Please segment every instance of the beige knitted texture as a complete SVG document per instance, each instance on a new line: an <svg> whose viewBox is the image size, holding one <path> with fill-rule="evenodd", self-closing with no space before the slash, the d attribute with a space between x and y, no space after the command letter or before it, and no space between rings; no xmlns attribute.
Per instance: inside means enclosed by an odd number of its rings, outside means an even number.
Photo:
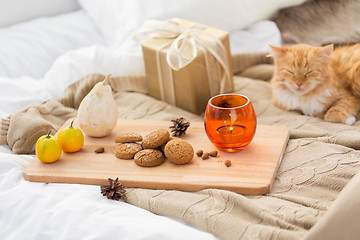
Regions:
<svg viewBox="0 0 360 240"><path fill-rule="evenodd" d="M7 135L10 123L10 116L6 118L0 120L0 145L6 145L7 143Z"/></svg>

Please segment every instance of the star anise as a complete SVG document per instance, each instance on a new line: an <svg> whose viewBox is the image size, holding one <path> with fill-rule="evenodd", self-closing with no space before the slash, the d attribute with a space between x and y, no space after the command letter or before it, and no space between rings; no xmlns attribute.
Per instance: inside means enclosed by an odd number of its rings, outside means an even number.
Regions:
<svg viewBox="0 0 360 240"><path fill-rule="evenodd" d="M185 122L183 117L180 117L180 118L173 120L170 121L173 123L173 126L170 126L171 131L172 135L172 136L177 137L181 136L181 135L186 133L187 128L190 126L190 122Z"/></svg>
<svg viewBox="0 0 360 240"><path fill-rule="evenodd" d="M108 178L108 182L110 183L101 186L101 194L109 199L115 200L119 200L122 198L125 202L126 200L126 188L123 184L123 183L118 181L118 178L115 180Z"/></svg>

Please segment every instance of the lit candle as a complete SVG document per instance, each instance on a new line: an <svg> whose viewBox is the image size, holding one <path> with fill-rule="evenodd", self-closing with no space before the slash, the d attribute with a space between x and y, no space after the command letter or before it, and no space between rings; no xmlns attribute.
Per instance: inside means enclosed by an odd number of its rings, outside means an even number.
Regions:
<svg viewBox="0 0 360 240"><path fill-rule="evenodd" d="M245 133L246 129L246 127L241 125L226 125L218 128L217 131L220 135L227 136L236 136L243 135Z"/></svg>
<svg viewBox="0 0 360 240"><path fill-rule="evenodd" d="M252 140L254 136L256 128L256 114L250 101L246 96L238 94L222 94L212 97L209 101L205 112L204 121L205 130L210 142L220 149L229 152L235 152L244 149Z"/></svg>
<svg viewBox="0 0 360 240"><path fill-rule="evenodd" d="M233 134L233 127L231 125L229 128L230 134Z"/></svg>

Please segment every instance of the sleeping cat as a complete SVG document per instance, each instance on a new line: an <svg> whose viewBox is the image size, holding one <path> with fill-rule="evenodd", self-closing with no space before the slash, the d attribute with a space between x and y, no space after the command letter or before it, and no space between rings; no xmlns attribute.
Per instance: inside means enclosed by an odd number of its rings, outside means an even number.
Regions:
<svg viewBox="0 0 360 240"><path fill-rule="evenodd" d="M299 44L298 45L279 47L270 46L272 50L275 64L275 71L272 79L273 93L273 103L280 108L287 110L297 110L306 115L322 118L329 122L344 123L352 126L356 120L356 116L360 108L360 44L349 46L344 46L333 50L333 45L329 45L324 47L313 47L309 45Z"/></svg>

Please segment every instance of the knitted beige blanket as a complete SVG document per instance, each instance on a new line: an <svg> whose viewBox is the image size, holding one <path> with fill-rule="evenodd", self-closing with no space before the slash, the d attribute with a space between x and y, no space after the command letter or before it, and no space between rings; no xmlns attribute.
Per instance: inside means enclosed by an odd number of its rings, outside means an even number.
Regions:
<svg viewBox="0 0 360 240"><path fill-rule="evenodd" d="M234 69L242 74L234 78L235 92L247 95L254 105L259 124L270 124L286 126L290 129L291 137L273 186L269 194L261 196L245 196L222 190L209 189L197 192L187 192L163 190L133 189L128 190L128 202L157 214L173 217L198 226L223 239L301 239L305 237L309 239L359 239L359 231L354 223L359 223L360 202L360 175L352 179L360 169L360 123L356 122L354 126L324 122L323 120L302 115L296 112L287 112L279 109L271 104L271 84L267 81L271 75L272 65L256 65L265 62L248 55L246 64L239 58L234 60ZM34 104L6 119L1 120L0 137L1 144L8 144L15 153L32 153L37 138L51 130L56 131L68 119L74 117L81 100L97 82L103 80L104 76L99 74L92 74L69 86L61 99L53 99L40 104ZM154 99L142 93L146 91L143 76L136 77L118 77L114 76L110 83L114 90L114 96L118 105L120 119L147 119L170 120L181 116L191 121L203 121L201 117ZM351 181L350 185L341 193L345 185Z"/></svg>

